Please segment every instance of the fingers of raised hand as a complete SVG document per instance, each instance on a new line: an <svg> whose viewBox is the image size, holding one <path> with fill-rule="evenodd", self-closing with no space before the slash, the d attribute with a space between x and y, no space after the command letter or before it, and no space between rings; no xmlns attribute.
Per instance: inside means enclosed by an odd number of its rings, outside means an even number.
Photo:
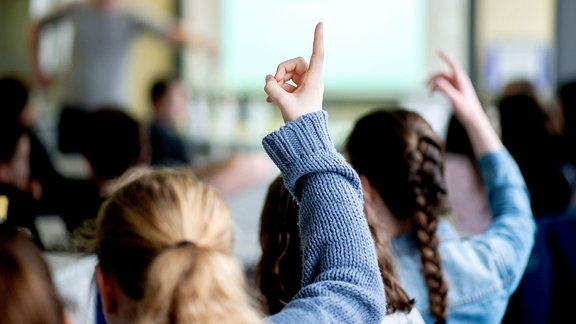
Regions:
<svg viewBox="0 0 576 324"><path fill-rule="evenodd" d="M446 95L455 105L461 96L460 92L449 79L441 75L438 75L430 80L432 88L440 91Z"/></svg>
<svg viewBox="0 0 576 324"><path fill-rule="evenodd" d="M316 26L314 36L313 49L310 61L309 76L310 79L316 82L320 82L322 78L322 70L324 58L324 53L323 30L323 23L319 22Z"/></svg>
<svg viewBox="0 0 576 324"><path fill-rule="evenodd" d="M275 101L281 96L284 91L277 80L271 75L267 75L265 80L266 80L265 86L264 89L265 93L269 96L266 98L267 102L271 102Z"/></svg>
<svg viewBox="0 0 576 324"><path fill-rule="evenodd" d="M443 51L441 51L440 50L439 55L450 67L453 72L459 74L459 73L463 73L463 69L462 68L452 56L447 53Z"/></svg>
<svg viewBox="0 0 576 324"><path fill-rule="evenodd" d="M302 57L298 57L293 59L288 60L279 64L274 78L278 81L288 82L290 80L296 82L301 80L303 75L307 73L308 69L308 64Z"/></svg>
<svg viewBox="0 0 576 324"><path fill-rule="evenodd" d="M453 78L453 76L447 73L438 73L433 75L428 79L427 84L427 86L432 90L436 90L436 83L439 79L443 79L447 80L454 86L455 86Z"/></svg>

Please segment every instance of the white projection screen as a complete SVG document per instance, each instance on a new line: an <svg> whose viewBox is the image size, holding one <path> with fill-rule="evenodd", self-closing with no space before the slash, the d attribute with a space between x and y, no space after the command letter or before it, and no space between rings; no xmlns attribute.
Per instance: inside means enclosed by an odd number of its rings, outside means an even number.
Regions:
<svg viewBox="0 0 576 324"><path fill-rule="evenodd" d="M279 62L301 55L308 61L311 53L314 26L321 20L324 24L325 53L324 74L326 98L339 99L383 99L405 94L422 88L427 77L426 0L419 0L222 0L222 30L221 74L222 86L226 91L247 96L262 93L265 75L274 73Z"/></svg>

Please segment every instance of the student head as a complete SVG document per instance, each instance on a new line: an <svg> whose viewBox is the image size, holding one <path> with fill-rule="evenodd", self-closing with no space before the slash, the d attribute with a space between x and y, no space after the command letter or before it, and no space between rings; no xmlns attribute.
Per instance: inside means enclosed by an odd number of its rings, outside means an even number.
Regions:
<svg viewBox="0 0 576 324"><path fill-rule="evenodd" d="M537 99L537 92L536 88L533 83L529 80L523 79L511 81L504 86L502 90L501 97L505 97L519 95L524 95L532 97Z"/></svg>
<svg viewBox="0 0 576 324"><path fill-rule="evenodd" d="M500 115L501 133L502 142L516 161L522 172L531 195L531 202L533 211L536 216L563 211L568 205L571 198L571 191L569 183L560 169L560 162L566 150L559 147L559 139L554 136L547 124L548 116L536 99L525 95L514 95L502 99L498 105Z"/></svg>
<svg viewBox="0 0 576 324"><path fill-rule="evenodd" d="M345 144L345 152L350 163L360 176L363 188L368 220L373 229L377 242L387 242L395 236L408 231L413 232L418 241L423 267L429 290L431 311L439 320L447 317L447 286L442 269L438 245L437 231L439 220L439 215L447 210L447 198L443 174L444 164L444 149L441 141L430 125L417 113L402 109L376 109L357 120Z"/></svg>
<svg viewBox="0 0 576 324"><path fill-rule="evenodd" d="M5 76L0 78L0 96L2 102L0 110L0 120L7 121L19 122L27 127L31 127L36 122L37 116L36 110L29 100L29 86L22 80L13 76Z"/></svg>
<svg viewBox="0 0 576 324"><path fill-rule="evenodd" d="M219 323L231 321L255 323L259 321L259 316L250 303L244 281L244 274L238 261L232 256L233 220L225 202L214 189L188 172L169 170L150 170L123 185L106 200L99 213L97 221L95 248L98 257L97 278L98 288L103 298L104 311L109 323L127 322L138 323Z"/></svg>
<svg viewBox="0 0 576 324"><path fill-rule="evenodd" d="M296 294L301 289L302 264L301 242L298 223L299 207L284 184L282 176L277 176L269 186L265 199L260 220L260 240L262 252L256 271L256 280L269 314L278 313ZM375 235L378 260L387 299L387 312L392 313L398 311L410 312L415 301L409 298L396 277L395 270L392 265L392 256L386 242L378 241ZM371 228L373 235L375 228Z"/></svg>
<svg viewBox="0 0 576 324"><path fill-rule="evenodd" d="M41 253L33 241L23 232L13 227L3 224L0 228L0 291L2 291L2 298L0 298L0 323L34 323L61 324L66 322L64 306L58 294L49 269Z"/></svg>
<svg viewBox="0 0 576 324"><path fill-rule="evenodd" d="M87 116L86 142L81 151L88 162L94 179L100 182L116 179L130 168L139 164L147 162L145 154L145 144L143 132L139 123L129 115L118 108L110 107L106 107L91 113Z"/></svg>
<svg viewBox="0 0 576 324"><path fill-rule="evenodd" d="M0 183L12 185L21 191L28 191L30 180L30 142L28 134L24 126L16 122L0 121Z"/></svg>
<svg viewBox="0 0 576 324"><path fill-rule="evenodd" d="M151 88L150 93L150 98L152 103L153 111L155 119L171 124L175 124L186 116L186 110L189 99L188 95L181 81L174 77L166 77L156 81Z"/></svg>
<svg viewBox="0 0 576 324"><path fill-rule="evenodd" d="M533 156L538 150L545 149L551 134L547 126L547 121L548 117L543 109L535 98L527 95L513 95L502 98L499 102L498 107L500 117L501 135L504 145L510 150L511 154L520 157L524 157Z"/></svg>

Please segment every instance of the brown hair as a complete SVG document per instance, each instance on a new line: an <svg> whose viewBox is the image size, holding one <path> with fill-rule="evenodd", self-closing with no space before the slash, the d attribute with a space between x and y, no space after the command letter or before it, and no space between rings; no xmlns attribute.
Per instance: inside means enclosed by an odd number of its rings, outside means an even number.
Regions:
<svg viewBox="0 0 576 324"><path fill-rule="evenodd" d="M410 220L420 250L424 273L429 290L431 312L440 321L444 321L447 316L447 297L448 287L442 269L437 232L440 214L446 211L448 206L443 172L444 166L444 150L441 140L426 121L417 113L398 108L396 109L378 109L364 116L357 121L346 143L346 150L351 164L358 173L367 177L387 205L394 217ZM384 278L394 283L398 281L391 264L380 265L389 271L382 271ZM402 310L409 301L405 300L399 305ZM397 295L404 296L405 292L397 290Z"/></svg>
<svg viewBox="0 0 576 324"><path fill-rule="evenodd" d="M97 219L96 246L100 267L105 274L114 278L126 296L136 302L136 317L132 321L142 323L178 323L183 322L214 323L229 322L248 323L260 322L261 316L255 309L247 290L241 265L232 255L233 222L229 209L219 194L210 186L187 171L161 170L151 170L120 188L104 202Z"/></svg>
<svg viewBox="0 0 576 324"><path fill-rule="evenodd" d="M282 176L277 176L268 187L260 219L260 241L262 253L256 268L256 282L264 299L264 303L269 314L276 314L286 305L301 288L302 270L301 242L298 224L298 215L299 207L284 184Z"/></svg>
<svg viewBox="0 0 576 324"><path fill-rule="evenodd" d="M0 300L0 323L29 324L37 323L50 324L61 324L65 322L64 307L53 281L50 270L37 246L24 232L3 223L0 227L0 290L4 296Z"/></svg>

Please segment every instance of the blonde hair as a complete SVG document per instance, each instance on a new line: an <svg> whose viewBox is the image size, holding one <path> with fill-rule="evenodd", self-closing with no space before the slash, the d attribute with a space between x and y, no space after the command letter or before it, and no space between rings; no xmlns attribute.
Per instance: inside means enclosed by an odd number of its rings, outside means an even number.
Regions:
<svg viewBox="0 0 576 324"><path fill-rule="evenodd" d="M232 255L233 221L229 209L219 194L210 186L188 172L169 170L151 170L122 186L105 201L98 216L96 227L96 249L102 271L116 280L125 294L136 302L135 323L219 323L223 322L256 323L261 321L261 315L256 309L248 291L241 265Z"/></svg>

